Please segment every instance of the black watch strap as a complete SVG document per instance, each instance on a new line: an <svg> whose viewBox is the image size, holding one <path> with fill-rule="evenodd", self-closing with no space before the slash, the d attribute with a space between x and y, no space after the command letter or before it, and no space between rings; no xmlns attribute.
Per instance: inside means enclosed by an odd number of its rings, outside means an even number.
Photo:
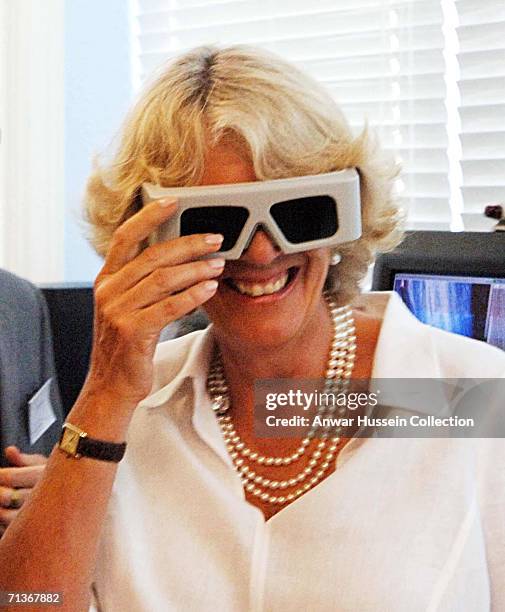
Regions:
<svg viewBox="0 0 505 612"><path fill-rule="evenodd" d="M81 455L103 461L118 462L123 458L126 448L126 443L117 443L107 442L91 438L87 436L80 439L77 449L77 453Z"/></svg>

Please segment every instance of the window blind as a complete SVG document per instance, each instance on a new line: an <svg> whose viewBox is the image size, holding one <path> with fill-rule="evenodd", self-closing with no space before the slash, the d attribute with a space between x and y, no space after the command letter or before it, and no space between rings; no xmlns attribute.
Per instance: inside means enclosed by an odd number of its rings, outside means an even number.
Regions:
<svg viewBox="0 0 505 612"><path fill-rule="evenodd" d="M450 219L445 96L443 14L439 0L344 0L337 3L332 0L279 0L275 2L263 0L137 0L134 17L136 36L138 83L142 82L150 73L168 59L197 45L210 43L225 44L241 43L255 45L272 51L295 63L324 84L342 107L354 130L359 131L366 121L378 130L383 145L394 153L404 168L398 186L400 197L410 210L410 226L417 228L448 227Z"/></svg>
<svg viewBox="0 0 505 612"><path fill-rule="evenodd" d="M487 203L505 203L505 3L492 0L458 0L456 4L459 20L458 34L459 46L458 58L460 69L459 85L460 99L462 188L464 213L480 214Z"/></svg>

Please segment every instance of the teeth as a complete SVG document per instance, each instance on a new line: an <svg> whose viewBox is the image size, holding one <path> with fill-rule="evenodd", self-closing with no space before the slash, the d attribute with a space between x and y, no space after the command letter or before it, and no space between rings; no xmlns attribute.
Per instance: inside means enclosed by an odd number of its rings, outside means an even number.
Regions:
<svg viewBox="0 0 505 612"><path fill-rule="evenodd" d="M268 283L264 285L256 284L251 285L238 281L234 281L234 285L240 292L240 293L255 297L272 294L277 292L284 288L288 280L288 273L286 273L274 283Z"/></svg>

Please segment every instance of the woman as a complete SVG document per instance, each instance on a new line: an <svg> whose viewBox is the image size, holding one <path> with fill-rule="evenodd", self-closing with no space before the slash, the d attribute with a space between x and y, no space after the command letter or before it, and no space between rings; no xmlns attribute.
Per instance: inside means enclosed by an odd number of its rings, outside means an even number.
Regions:
<svg viewBox="0 0 505 612"><path fill-rule="evenodd" d="M336 106L318 86L285 62L247 48L197 49L174 62L142 98L126 124L118 153L109 169L97 171L89 185L88 208L95 244L106 260L95 284L96 309L95 338L90 375L67 421L100 442L110 458L119 459L125 439L129 447L117 471L114 462L84 457L77 460L55 449L41 482L0 545L2 589L61 591L65 610L85 610L92 582L103 610L353 610L481 610L504 605L502 558L495 545L502 538L503 478L497 471L487 473L487 485L479 476L484 453L475 453L468 440L339 440L259 439L253 428L254 382L259 379L335 377L329 358L336 351L335 328L344 339L343 362L353 378L483 376L503 376L505 360L499 350L420 325L393 295L358 298L359 283L376 250L398 242L400 216L390 193L395 169L380 156L365 133L354 139ZM339 247L339 257L325 248L286 255L260 226L239 260L201 259L220 250L220 235L193 235L146 247L146 239L174 213L177 203L166 199L136 208L138 188L147 181L165 186L226 184L322 173L349 167L360 168L363 234L359 241ZM212 329L155 347L161 328L202 304L213 322ZM215 418L224 395L230 411Z"/></svg>

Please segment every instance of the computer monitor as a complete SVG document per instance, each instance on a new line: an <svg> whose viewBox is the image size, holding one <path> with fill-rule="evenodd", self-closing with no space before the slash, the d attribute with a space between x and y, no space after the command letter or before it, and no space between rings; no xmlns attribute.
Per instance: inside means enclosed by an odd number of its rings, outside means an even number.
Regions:
<svg viewBox="0 0 505 612"><path fill-rule="evenodd" d="M91 283L55 283L41 286L44 295L48 306L51 323L56 369L61 397L65 416L74 403L84 382L88 369L92 343L93 313L93 292Z"/></svg>
<svg viewBox="0 0 505 612"><path fill-rule="evenodd" d="M423 322L456 333L484 341L505 350L505 236L500 233L465 232L461 233L441 232L411 232L399 247L392 252L380 256L376 263L372 288L376 290L396 290L413 313Z"/></svg>

